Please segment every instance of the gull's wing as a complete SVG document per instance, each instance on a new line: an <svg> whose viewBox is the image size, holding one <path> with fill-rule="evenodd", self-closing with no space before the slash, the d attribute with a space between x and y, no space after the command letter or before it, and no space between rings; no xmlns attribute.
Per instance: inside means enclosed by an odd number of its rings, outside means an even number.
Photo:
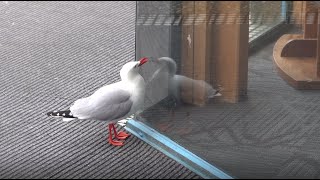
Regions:
<svg viewBox="0 0 320 180"><path fill-rule="evenodd" d="M175 75L173 81L174 79L174 83L172 84L176 84L182 89L179 89L185 92L182 92L188 94L188 91L190 91L195 88L198 89L204 89L206 93L206 97L209 98L213 98L216 96L222 95L217 93L220 93L209 84L206 81L202 80L196 80L189 78L185 76L179 75Z"/></svg>
<svg viewBox="0 0 320 180"><path fill-rule="evenodd" d="M100 120L115 120L119 118L126 116L130 111L133 104L132 100L130 99L131 95L130 91L120 87L122 85L119 83L115 83L104 87L97 90L94 94L89 97L80 99L75 102L73 106L70 107L70 110L74 116L80 119L88 119L90 118Z"/></svg>

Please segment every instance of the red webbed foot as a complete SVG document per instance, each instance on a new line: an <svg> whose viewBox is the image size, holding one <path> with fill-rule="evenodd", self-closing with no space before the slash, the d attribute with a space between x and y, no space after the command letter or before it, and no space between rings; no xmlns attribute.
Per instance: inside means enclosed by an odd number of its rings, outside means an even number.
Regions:
<svg viewBox="0 0 320 180"><path fill-rule="evenodd" d="M117 134L116 138L121 139L119 140L123 140L127 139L130 135L131 134L128 134L122 131L121 131Z"/></svg>

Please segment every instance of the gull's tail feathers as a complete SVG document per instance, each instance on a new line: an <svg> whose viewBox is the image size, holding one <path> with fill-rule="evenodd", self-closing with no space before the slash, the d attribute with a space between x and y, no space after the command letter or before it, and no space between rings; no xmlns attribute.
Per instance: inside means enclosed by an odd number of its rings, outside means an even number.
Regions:
<svg viewBox="0 0 320 180"><path fill-rule="evenodd" d="M48 116L55 117L62 117L63 119L63 121L69 121L77 119L78 118L74 117L70 110L65 110L67 111L52 111L47 113Z"/></svg>

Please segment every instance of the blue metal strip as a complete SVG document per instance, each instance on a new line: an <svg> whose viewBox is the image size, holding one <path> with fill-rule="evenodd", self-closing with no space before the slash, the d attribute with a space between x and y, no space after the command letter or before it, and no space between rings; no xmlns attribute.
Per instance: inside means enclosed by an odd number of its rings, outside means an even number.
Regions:
<svg viewBox="0 0 320 180"><path fill-rule="evenodd" d="M204 178L210 179L213 178L196 169L192 166L178 157L174 155L170 152L161 147L158 143L155 143L149 140L145 137L147 135L151 137L162 144L167 148L167 147L174 151L180 155L186 158L190 161L194 163L198 166L204 169L213 176L222 179L233 179L233 178L216 167L210 164L181 146L176 143L167 137L161 134L155 130L141 122L130 119L127 123L126 130L148 143L168 156L172 158L188 168L198 174ZM130 128L130 126L134 127L140 131L138 131Z"/></svg>

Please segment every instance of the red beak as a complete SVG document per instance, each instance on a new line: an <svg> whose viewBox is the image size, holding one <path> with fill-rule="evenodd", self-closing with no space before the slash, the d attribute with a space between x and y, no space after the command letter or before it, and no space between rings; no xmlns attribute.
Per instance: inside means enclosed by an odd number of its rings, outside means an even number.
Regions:
<svg viewBox="0 0 320 180"><path fill-rule="evenodd" d="M148 63L148 58L146 57L143 58L142 59L141 57L140 62L138 66L140 66L146 63L147 61Z"/></svg>

